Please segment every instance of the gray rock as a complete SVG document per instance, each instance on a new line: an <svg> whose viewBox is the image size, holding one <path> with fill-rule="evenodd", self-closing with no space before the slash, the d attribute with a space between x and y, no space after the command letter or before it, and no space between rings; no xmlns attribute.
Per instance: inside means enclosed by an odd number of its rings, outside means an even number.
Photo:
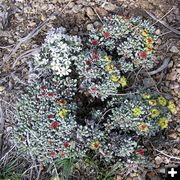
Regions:
<svg viewBox="0 0 180 180"><path fill-rule="evenodd" d="M144 86L147 87L151 87L155 85L157 83L152 79L154 78L144 78L143 81Z"/></svg>
<svg viewBox="0 0 180 180"><path fill-rule="evenodd" d="M94 27L94 25L92 24L87 24L87 27L86 27L88 31L92 30Z"/></svg>
<svg viewBox="0 0 180 180"><path fill-rule="evenodd" d="M104 2L102 6L105 10L109 11L113 11L118 7L110 2L105 2L105 4Z"/></svg>
<svg viewBox="0 0 180 180"><path fill-rule="evenodd" d="M177 53L179 53L179 51L177 47L176 46L172 46L170 50L170 52Z"/></svg>

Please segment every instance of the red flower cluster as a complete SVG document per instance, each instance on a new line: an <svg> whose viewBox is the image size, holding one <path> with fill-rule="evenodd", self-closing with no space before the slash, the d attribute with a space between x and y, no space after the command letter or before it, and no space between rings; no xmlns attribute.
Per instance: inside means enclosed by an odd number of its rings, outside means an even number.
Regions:
<svg viewBox="0 0 180 180"><path fill-rule="evenodd" d="M68 142L66 142L68 141L64 142L64 147L67 148L70 146Z"/></svg>
<svg viewBox="0 0 180 180"><path fill-rule="evenodd" d="M98 40L94 39L93 41L92 39L92 45L97 46L98 44Z"/></svg>
<svg viewBox="0 0 180 180"><path fill-rule="evenodd" d="M110 33L108 32L104 32L104 36L106 40L107 39L110 37Z"/></svg>
<svg viewBox="0 0 180 180"><path fill-rule="evenodd" d="M98 54L97 50L93 50L92 57L92 59L94 59L98 60L99 56L98 58Z"/></svg>
<svg viewBox="0 0 180 180"><path fill-rule="evenodd" d="M58 154L54 151L51 151L50 156L52 157L54 157Z"/></svg>
<svg viewBox="0 0 180 180"><path fill-rule="evenodd" d="M41 95L44 96L46 95L45 89L47 88L44 86L42 86L41 89L42 90Z"/></svg>
<svg viewBox="0 0 180 180"><path fill-rule="evenodd" d="M140 155L144 155L144 150L142 149L140 149L136 152Z"/></svg>
<svg viewBox="0 0 180 180"><path fill-rule="evenodd" d="M147 53L144 51L143 50L140 54L140 56L142 59L146 59L147 57Z"/></svg>
<svg viewBox="0 0 180 180"><path fill-rule="evenodd" d="M56 129L59 125L59 122L55 121L51 123L51 127L52 129Z"/></svg>
<svg viewBox="0 0 180 180"><path fill-rule="evenodd" d="M50 113L47 117L49 118L47 119L50 119L54 116L51 114Z"/></svg>
<svg viewBox="0 0 180 180"><path fill-rule="evenodd" d="M54 93L48 93L48 96L53 97L54 95Z"/></svg>

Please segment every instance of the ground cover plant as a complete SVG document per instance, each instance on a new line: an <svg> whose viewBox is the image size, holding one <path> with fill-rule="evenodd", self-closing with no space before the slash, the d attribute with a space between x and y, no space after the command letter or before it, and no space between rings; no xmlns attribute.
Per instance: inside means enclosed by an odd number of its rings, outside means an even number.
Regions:
<svg viewBox="0 0 180 180"><path fill-rule="evenodd" d="M89 34L88 39L83 42L80 37L72 36L67 34L64 28L53 29L48 32L45 40L39 52L35 54L32 60L35 66L44 68L45 74L35 83L28 86L20 97L17 103L18 112L16 120L17 124L12 133L12 143L16 145L19 152L23 153L25 157L31 158L45 166L51 165L59 161L67 162L69 160L75 164L88 159L92 159L100 165L104 167L119 164L121 168L129 168L133 166L136 170L142 167L152 168L147 149L142 143L142 139L148 139L156 135L168 127L168 123L172 121L173 114L176 114L176 108L174 102L166 98L153 89L139 88L132 90L127 89L129 83L127 79L128 73L134 71L144 68L149 70L156 66L156 58L155 54L158 44L158 33L155 27L150 22L139 17L130 17L115 15L104 17L104 23L101 29L93 29ZM85 99L90 104L90 108L83 115L79 113L81 110L82 104L81 99ZM93 104L94 101L98 102L100 105ZM122 93L126 95L121 96ZM62 178L69 178L65 176Z"/></svg>

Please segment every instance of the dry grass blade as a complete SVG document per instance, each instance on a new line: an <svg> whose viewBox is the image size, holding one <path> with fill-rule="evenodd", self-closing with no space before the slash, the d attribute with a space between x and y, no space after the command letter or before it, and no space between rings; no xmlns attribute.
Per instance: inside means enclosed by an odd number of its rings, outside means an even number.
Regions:
<svg viewBox="0 0 180 180"><path fill-rule="evenodd" d="M4 119L4 114L2 109L0 105L0 152L2 152L3 138L4 124L5 124ZM1 154L0 156L1 158Z"/></svg>
<svg viewBox="0 0 180 180"><path fill-rule="evenodd" d="M150 18L152 18L163 25L168 29L175 33L176 34L180 35L180 31L177 30L168 25L166 22L156 18L153 14L145 10L148 15L152 17Z"/></svg>

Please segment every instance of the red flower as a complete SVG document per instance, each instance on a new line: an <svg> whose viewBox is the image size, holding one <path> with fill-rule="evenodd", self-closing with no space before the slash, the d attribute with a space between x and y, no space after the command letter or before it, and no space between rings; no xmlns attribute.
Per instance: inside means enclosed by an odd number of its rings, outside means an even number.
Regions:
<svg viewBox="0 0 180 180"><path fill-rule="evenodd" d="M96 49L95 49L91 52L93 52L93 54L97 55L98 53Z"/></svg>
<svg viewBox="0 0 180 180"><path fill-rule="evenodd" d="M94 54L93 56L92 54L92 59L94 59L98 60L99 56L98 58L98 55Z"/></svg>
<svg viewBox="0 0 180 180"><path fill-rule="evenodd" d="M50 156L52 157L54 157L58 154L54 151L51 151Z"/></svg>
<svg viewBox="0 0 180 180"><path fill-rule="evenodd" d="M53 97L54 95L54 93L49 93L48 96Z"/></svg>
<svg viewBox="0 0 180 180"><path fill-rule="evenodd" d="M92 45L97 46L98 45L98 41L95 39L93 40L92 41Z"/></svg>
<svg viewBox="0 0 180 180"><path fill-rule="evenodd" d="M63 157L65 156L65 153L63 151L59 154Z"/></svg>
<svg viewBox="0 0 180 180"><path fill-rule="evenodd" d="M108 32L104 32L104 36L106 40L107 39L110 37L110 33Z"/></svg>
<svg viewBox="0 0 180 180"><path fill-rule="evenodd" d="M86 64L90 66L92 64L91 60L86 60Z"/></svg>
<svg viewBox="0 0 180 180"><path fill-rule="evenodd" d="M43 96L47 95L46 94L44 90L41 94Z"/></svg>
<svg viewBox="0 0 180 180"><path fill-rule="evenodd" d="M152 44L153 41L152 38L147 38L148 43Z"/></svg>
<svg viewBox="0 0 180 180"><path fill-rule="evenodd" d="M50 119L54 116L51 114L47 116L48 118L49 119Z"/></svg>
<svg viewBox="0 0 180 180"><path fill-rule="evenodd" d="M59 125L59 122L55 121L51 123L51 127L52 129L56 129Z"/></svg>
<svg viewBox="0 0 180 180"><path fill-rule="evenodd" d="M47 88L44 86L42 86L41 89L43 91Z"/></svg>
<svg viewBox="0 0 180 180"><path fill-rule="evenodd" d="M140 56L142 59L146 59L147 57L147 53L144 51L143 50L140 54Z"/></svg>
<svg viewBox="0 0 180 180"><path fill-rule="evenodd" d="M96 92L97 91L97 87L93 86L95 87L92 87L92 92Z"/></svg>
<svg viewBox="0 0 180 180"><path fill-rule="evenodd" d="M68 142L64 142L64 146L65 148L69 147L69 143Z"/></svg>
<svg viewBox="0 0 180 180"><path fill-rule="evenodd" d="M140 149L136 152L140 155L144 155L144 150L142 149Z"/></svg>

